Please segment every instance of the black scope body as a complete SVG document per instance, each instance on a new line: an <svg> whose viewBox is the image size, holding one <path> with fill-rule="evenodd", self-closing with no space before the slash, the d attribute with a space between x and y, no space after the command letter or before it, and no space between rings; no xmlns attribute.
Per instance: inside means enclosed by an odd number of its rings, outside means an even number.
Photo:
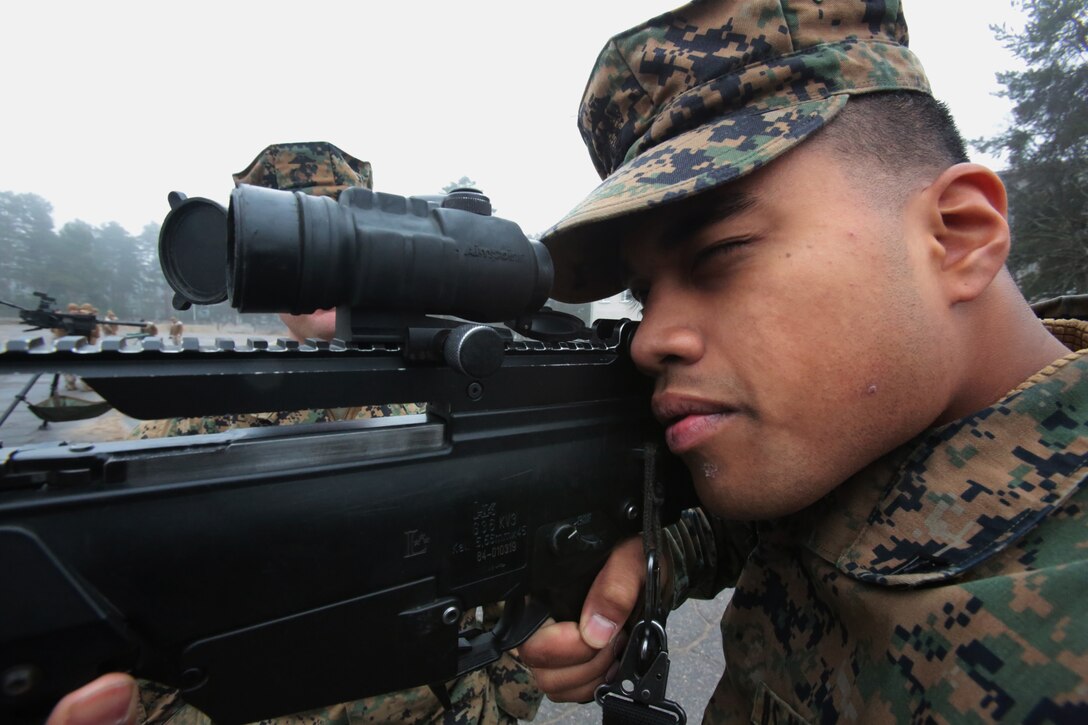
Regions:
<svg viewBox="0 0 1088 725"><path fill-rule="evenodd" d="M456 191L445 197L403 197L358 187L345 189L337 199L247 185L233 189L228 210L206 199L171 194L171 209L160 234L160 259L165 275L176 293L175 306L182 310L192 303L210 304L227 299L238 311L307 313L339 306L376 312L449 315L479 322L505 321L531 314L544 305L550 293L554 269L545 246L526 237L515 222L491 216L488 199L476 191Z"/></svg>

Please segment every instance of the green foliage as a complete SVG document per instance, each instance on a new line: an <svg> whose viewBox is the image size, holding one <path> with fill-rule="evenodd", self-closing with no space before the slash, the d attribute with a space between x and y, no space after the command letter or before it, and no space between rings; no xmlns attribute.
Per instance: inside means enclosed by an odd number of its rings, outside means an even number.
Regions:
<svg viewBox="0 0 1088 725"><path fill-rule="evenodd" d="M1085 0L1015 0L1025 12L1027 22L1021 32L1014 33L1003 27L993 28L999 40L1027 65L1024 70L997 74L1004 89L1001 95L1013 101L1013 124L1001 134L988 140L974 142L980 150L1005 155L1009 165L1003 176L1008 187L1013 243L1009 266L1026 296L1032 301L1063 294L1088 292L1088 13Z"/></svg>
<svg viewBox="0 0 1088 725"><path fill-rule="evenodd" d="M69 222L55 232L51 204L36 194L0 191L0 266L0 298L25 307L35 307L37 303L31 292L41 291L52 295L62 309L69 303L90 303L102 313L112 310L122 319L164 322L172 315L183 316L171 308L172 293L159 267L157 252L159 225L150 223L135 237L114 221L96 227L81 221ZM185 314L184 318L212 322L238 321L237 313L224 304ZM11 308L3 308L0 312L7 320L15 316Z"/></svg>
<svg viewBox="0 0 1088 725"><path fill-rule="evenodd" d="M41 255L43 243L53 236L52 208L48 201L34 194L17 194L13 192L0 192L0 249L4 250L0 260L0 294L7 298L28 295L33 292L21 278L21 272L40 269L42 265Z"/></svg>

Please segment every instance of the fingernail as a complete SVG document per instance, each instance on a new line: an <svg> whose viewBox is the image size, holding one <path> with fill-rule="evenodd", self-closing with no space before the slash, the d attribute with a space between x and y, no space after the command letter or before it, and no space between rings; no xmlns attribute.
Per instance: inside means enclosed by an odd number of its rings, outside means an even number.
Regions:
<svg viewBox="0 0 1088 725"><path fill-rule="evenodd" d="M587 623L583 633L583 637L587 644L597 649L601 649L610 642L617 629L617 625L608 619L598 614L594 614Z"/></svg>
<svg viewBox="0 0 1088 725"><path fill-rule="evenodd" d="M134 722L136 706L136 688L133 683L127 681L112 683L106 686L90 691L72 703L65 725L96 725L107 722L119 725Z"/></svg>

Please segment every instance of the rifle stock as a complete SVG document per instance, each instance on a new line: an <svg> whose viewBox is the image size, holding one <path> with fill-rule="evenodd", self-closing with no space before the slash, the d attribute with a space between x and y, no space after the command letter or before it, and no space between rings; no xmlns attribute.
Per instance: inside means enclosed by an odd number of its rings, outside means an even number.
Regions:
<svg viewBox="0 0 1088 725"><path fill-rule="evenodd" d="M190 337L178 345L108 338L97 345L10 342L0 357L0 372L68 371L80 374L119 410L142 418L427 400L428 414L158 440L0 449L0 572L7 594L0 605L0 672L4 673L3 720L40 718L60 696L105 671L120 669L179 688L187 700L221 723L246 722L451 678L492 661L528 636L547 615L577 619L583 594L614 543L640 529L643 447L661 435L648 410L649 381L635 371L624 349L633 323L618 324L611 344L506 342L502 367L484 380L473 379L438 361L407 364L396 346L289 344L203 347ZM692 501L688 476L676 459L666 458L659 473L670 493L667 520ZM491 632L460 631L461 614L497 600L508 602L502 622Z"/></svg>

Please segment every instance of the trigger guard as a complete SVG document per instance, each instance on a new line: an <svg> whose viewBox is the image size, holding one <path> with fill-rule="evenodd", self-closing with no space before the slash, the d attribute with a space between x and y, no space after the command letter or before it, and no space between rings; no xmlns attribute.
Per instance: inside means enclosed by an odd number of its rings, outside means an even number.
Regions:
<svg viewBox="0 0 1088 725"><path fill-rule="evenodd" d="M527 601L522 597L514 597L506 599L502 616L491 631L482 631L476 628L461 633L458 640L457 676L463 675L497 660L506 651L520 645L542 625L549 615L547 607L531 598Z"/></svg>
<svg viewBox="0 0 1088 725"><path fill-rule="evenodd" d="M502 616L493 630L499 647L504 651L520 645L540 627L551 613L543 603L531 598L516 597L506 600Z"/></svg>

